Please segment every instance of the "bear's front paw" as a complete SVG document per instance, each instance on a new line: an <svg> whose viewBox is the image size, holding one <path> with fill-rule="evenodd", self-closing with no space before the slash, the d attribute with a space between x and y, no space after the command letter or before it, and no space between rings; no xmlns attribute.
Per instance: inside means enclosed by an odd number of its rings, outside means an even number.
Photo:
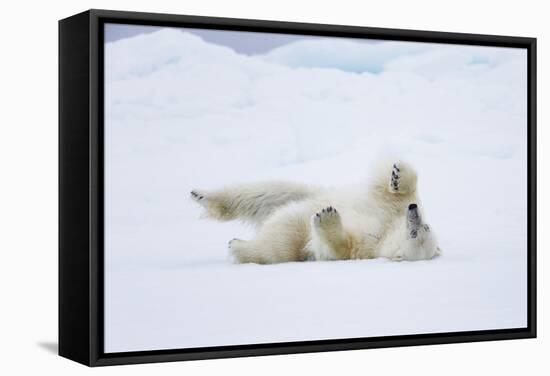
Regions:
<svg viewBox="0 0 550 376"><path fill-rule="evenodd" d="M323 209L319 212L313 215L312 217L314 225L318 227L331 227L335 225L339 225L341 220L340 219L340 215L336 209L331 206Z"/></svg>
<svg viewBox="0 0 550 376"><path fill-rule="evenodd" d="M392 193L398 193L399 191L400 179L401 174L401 169L398 163L397 162L393 164L391 176L389 184L389 191Z"/></svg>

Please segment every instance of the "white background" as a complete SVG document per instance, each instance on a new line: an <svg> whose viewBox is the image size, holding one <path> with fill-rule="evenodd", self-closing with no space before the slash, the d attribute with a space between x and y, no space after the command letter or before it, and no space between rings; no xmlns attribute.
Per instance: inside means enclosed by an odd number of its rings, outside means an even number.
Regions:
<svg viewBox="0 0 550 376"><path fill-rule="evenodd" d="M165 374L273 374L306 372L326 374L343 373L457 375L466 373L541 374L547 369L548 329L544 319L547 303L544 299L548 259L544 253L548 237L544 233L547 216L543 211L548 202L543 193L548 181L542 170L547 153L541 149L546 135L542 127L545 122L545 92L548 76L544 70L546 50L550 33L543 2L527 1L508 3L501 1L465 1L450 3L432 1L350 2L342 1L328 3L287 1L267 2L229 1L199 1L171 2L158 0L153 2L128 1L60 2L53 4L11 3L3 9L4 18L1 25L3 122L0 133L0 167L3 174L0 189L1 250L3 254L0 285L3 298L0 323L1 369L2 374L24 374L32 372L73 375L91 373L149 374L153 372ZM310 22L432 30L534 36L539 38L538 108L539 140L539 282L539 339L530 340L298 355L120 367L91 370L54 355L57 333L57 20L92 7L100 8Z"/></svg>

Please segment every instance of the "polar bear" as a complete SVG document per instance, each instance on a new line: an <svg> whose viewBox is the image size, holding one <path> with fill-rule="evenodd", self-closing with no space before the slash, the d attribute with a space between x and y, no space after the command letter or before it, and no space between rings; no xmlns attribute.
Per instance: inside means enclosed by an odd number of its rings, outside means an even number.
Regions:
<svg viewBox="0 0 550 376"><path fill-rule="evenodd" d="M376 167L368 184L339 190L316 187L295 183L277 181L229 186L219 190L191 190L191 198L205 208L206 217L222 221L239 219L256 226L256 237L250 240L233 239L229 243L229 249L236 263L251 263L268 264L297 261L360 259L384 257L397 261L430 259L441 253L432 229L424 221L417 193L417 174L410 164L401 161L381 163Z"/></svg>

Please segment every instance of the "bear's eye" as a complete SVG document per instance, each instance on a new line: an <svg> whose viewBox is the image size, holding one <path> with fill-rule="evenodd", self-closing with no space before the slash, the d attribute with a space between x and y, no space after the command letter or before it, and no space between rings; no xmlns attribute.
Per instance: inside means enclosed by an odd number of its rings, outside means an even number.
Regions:
<svg viewBox="0 0 550 376"><path fill-rule="evenodd" d="M428 232L430 231L430 227L426 224L423 226L425 231Z"/></svg>

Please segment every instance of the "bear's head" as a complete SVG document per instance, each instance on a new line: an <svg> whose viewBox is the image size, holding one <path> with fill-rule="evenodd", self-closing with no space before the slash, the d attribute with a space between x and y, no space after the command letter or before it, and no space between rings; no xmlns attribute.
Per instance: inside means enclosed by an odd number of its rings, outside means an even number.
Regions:
<svg viewBox="0 0 550 376"><path fill-rule="evenodd" d="M400 245L399 250L394 257L394 260L423 260L430 259L441 254L441 250L438 245L435 235L431 228L428 224L423 222L419 209L416 203L412 203L407 207L405 216L406 220L406 234L403 234L404 238Z"/></svg>

